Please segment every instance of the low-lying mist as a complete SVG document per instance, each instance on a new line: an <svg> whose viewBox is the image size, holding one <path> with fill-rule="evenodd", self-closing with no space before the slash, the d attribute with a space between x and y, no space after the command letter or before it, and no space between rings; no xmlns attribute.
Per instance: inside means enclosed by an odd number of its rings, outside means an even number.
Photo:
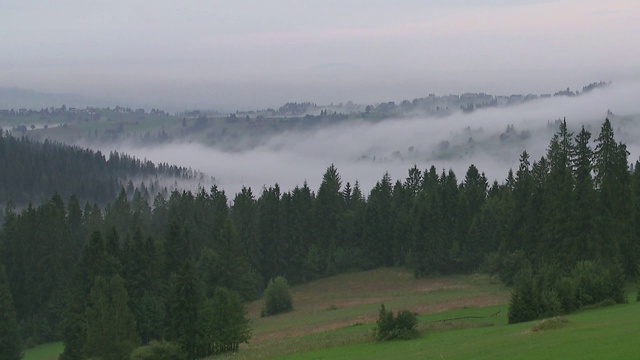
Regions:
<svg viewBox="0 0 640 360"><path fill-rule="evenodd" d="M257 194L262 187L278 183L283 190L290 190L306 181L312 190L317 190L327 167L334 163L341 175L343 183L358 181L366 193L387 171L394 180L406 178L408 169L415 164L423 170L433 165L440 171L452 169L461 182L469 165L474 164L492 181L503 182L510 168L516 170L520 154L525 150L530 154L533 162L545 154L550 140L557 128L556 120L566 118L570 130L576 133L583 124L592 134L592 140L598 136L601 124L607 116L611 119L617 140L626 143L631 154L629 160L634 163L640 153L640 120L640 105L637 101L640 90L640 84L615 84L577 97L555 97L536 100L513 106L483 109L468 113L458 112L446 117L429 117L417 115L411 118L385 120L377 122L355 120L310 131L291 131L268 138L261 145L240 152L226 152L199 144L178 143L152 147L140 147L129 144L99 149L107 152L113 149L156 162L163 162L200 170L215 178L218 185L231 197L244 186L251 187Z"/></svg>

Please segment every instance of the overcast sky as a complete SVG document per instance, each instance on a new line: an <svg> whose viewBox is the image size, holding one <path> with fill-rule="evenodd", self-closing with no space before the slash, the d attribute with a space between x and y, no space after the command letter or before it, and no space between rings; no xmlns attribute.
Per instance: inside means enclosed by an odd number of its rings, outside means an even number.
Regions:
<svg viewBox="0 0 640 360"><path fill-rule="evenodd" d="M116 100L129 99L141 103L189 108L251 108L280 105L287 101L310 101L320 103L353 101L369 103L416 98L432 93L487 92L497 94L552 92L568 86L575 88L600 80L619 82L640 80L640 0L560 0L556 1L518 0L397 0L393 1L349 0L193 1L103 0L79 1L0 0L0 86L26 88L49 92L70 92Z"/></svg>

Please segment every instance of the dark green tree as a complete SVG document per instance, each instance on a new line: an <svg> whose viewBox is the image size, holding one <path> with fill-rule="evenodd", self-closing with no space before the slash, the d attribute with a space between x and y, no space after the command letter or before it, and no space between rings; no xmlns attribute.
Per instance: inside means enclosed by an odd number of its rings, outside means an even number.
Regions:
<svg viewBox="0 0 640 360"><path fill-rule="evenodd" d="M262 251L262 260L261 269L266 278L271 278L286 273L286 261L285 257L287 244L285 240L281 235L281 220L280 207L281 195L279 186L277 185L264 189L258 201L258 224L260 244Z"/></svg>
<svg viewBox="0 0 640 360"><path fill-rule="evenodd" d="M232 222L238 236L238 240L242 243L246 253L246 256L250 263L253 270L260 271L262 251L258 237L257 224L257 206L254 197L250 188L243 187L240 192L236 194L230 214Z"/></svg>
<svg viewBox="0 0 640 360"><path fill-rule="evenodd" d="M599 206L598 211L600 217L598 237L601 241L600 247L601 251L600 257L615 261L616 258L621 258L626 275L633 275L637 269L638 259L638 247L636 242L632 240L635 233L633 218L633 211L631 189L631 177L628 167L628 152L624 144L616 142L610 121L606 119L601 128L601 132L596 140L596 146L594 152L594 182L598 195Z"/></svg>
<svg viewBox="0 0 640 360"><path fill-rule="evenodd" d="M97 276L89 297L89 305L86 312L87 327L86 332L86 341L84 345L84 353L87 358L98 358L106 360L119 360L128 358L130 354L140 343L140 339L137 333L134 317L129 308L129 299L123 279L116 274L108 281L101 276Z"/></svg>
<svg viewBox="0 0 640 360"><path fill-rule="evenodd" d="M86 340L86 311L88 304L88 298L91 290L97 277L110 277L115 274L109 271L108 266L108 258L106 254L103 240L100 231L94 231L85 246L79 263L75 271L69 306L65 313L63 323L63 338L64 350L60 358L62 360L78 360L83 359L83 353Z"/></svg>
<svg viewBox="0 0 640 360"><path fill-rule="evenodd" d="M598 245L602 242L597 239L598 233L596 229L598 226L597 206L592 174L593 170L592 165L593 150L589 146L591 135L583 126L575 139L575 154L573 167L574 171L575 185L572 197L573 208L571 213L572 215L572 236L566 239L563 248L563 254L574 256L574 259L565 259L572 265L581 260L596 260L598 252Z"/></svg>
<svg viewBox="0 0 640 360"><path fill-rule="evenodd" d="M177 219L173 219L169 225L164 245L165 255L164 268L165 277L168 279L172 273L177 273L182 267L184 263L190 259L191 248L189 231L180 224Z"/></svg>
<svg viewBox="0 0 640 360"><path fill-rule="evenodd" d="M177 343L184 351L187 355L189 359L194 359L199 355L198 348L199 340L201 336L198 313L202 299L191 260L184 262L178 273L173 275L171 279L170 297L168 305L167 340Z"/></svg>
<svg viewBox="0 0 640 360"><path fill-rule="evenodd" d="M363 239L365 243L365 252L369 262L365 268L374 268L380 266L389 266L393 265L393 244L394 234L393 230L394 224L394 214L392 206L392 187L390 175L386 172L382 179L376 183L369 196L366 209Z"/></svg>
<svg viewBox="0 0 640 360"><path fill-rule="evenodd" d="M4 268L4 266L0 263L0 360L17 360L21 359L23 355L22 353L21 344L18 327L16 320L16 315L13 304L13 300Z"/></svg>
<svg viewBox="0 0 640 360"><path fill-rule="evenodd" d="M317 276L324 276L332 273L334 261L333 257L336 248L343 245L343 236L344 226L343 222L344 210L344 202L341 191L342 183L341 178L335 166L331 165L326 171L316 196L314 210L314 217L315 239L314 243L320 262Z"/></svg>

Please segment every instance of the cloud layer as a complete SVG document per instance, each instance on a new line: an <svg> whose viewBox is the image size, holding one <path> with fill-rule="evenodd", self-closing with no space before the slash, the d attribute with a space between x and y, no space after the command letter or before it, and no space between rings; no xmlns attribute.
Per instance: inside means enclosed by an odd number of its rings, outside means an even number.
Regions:
<svg viewBox="0 0 640 360"><path fill-rule="evenodd" d="M447 117L438 118L418 116L410 119L390 119L375 123L354 121L306 132L289 132L272 137L259 146L245 151L229 153L197 144L174 144L158 147L118 146L117 150L157 162L165 162L199 169L216 178L220 186L232 195L245 185L257 190L276 183L286 190L307 181L312 189L316 190L327 167L333 163L337 166L344 183L358 181L367 192L387 171L395 179L404 180L408 169L415 164L422 170L434 165L439 171L453 169L460 181L471 163L475 164L491 180L504 181L509 168L517 168L519 155L526 149L534 161L546 153L546 149L555 130L554 121L566 117L570 130L577 132L584 124L596 138L609 109L615 114L613 123L617 139L626 142L632 154L629 159L636 161L640 152L640 118L626 119L620 116L640 113L640 109L635 101L640 93L640 84L615 84L606 89L596 90L576 98L558 97L529 102L516 106L478 110L469 114L459 112ZM530 134L522 141L501 141L500 136L510 124L519 135L526 130ZM449 150L443 152L445 141ZM471 137L473 145L468 145Z"/></svg>

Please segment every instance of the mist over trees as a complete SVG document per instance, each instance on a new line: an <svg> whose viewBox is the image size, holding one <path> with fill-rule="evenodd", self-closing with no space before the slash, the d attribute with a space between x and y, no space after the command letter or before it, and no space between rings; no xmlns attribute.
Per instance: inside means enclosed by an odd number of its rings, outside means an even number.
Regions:
<svg viewBox="0 0 640 360"><path fill-rule="evenodd" d="M80 201L106 205L114 200L123 185L131 197L136 187L145 202L151 200L159 191L168 194L168 189L178 180L205 180L204 175L196 171L164 163L156 165L149 161L143 161L127 155L113 152L107 157L100 152L46 140L42 142L34 141L24 136L20 138L5 134L0 134L0 198L0 203L23 207L30 203L40 204L55 194L65 198L74 197Z"/></svg>
<svg viewBox="0 0 640 360"><path fill-rule="evenodd" d="M474 164L460 177L451 171L411 167L405 179L394 181L385 173L366 196L358 183L343 182L335 165L328 168L316 193L305 183L290 191L282 191L277 184L263 188L257 197L251 188L244 188L231 199L216 186L196 191L173 191L166 197L159 193L150 205L122 189L117 199L104 208L88 203L83 208L74 195L66 201L57 194L41 205L17 212L8 206L0 237L0 260L6 271L20 335L28 345L62 339L66 347L62 359L78 359L103 352L94 340L99 334L94 325L109 318L104 314L121 313L127 321L116 330L124 334L111 348L125 352L140 344L164 338L179 346L190 358L238 350L238 345L251 339L243 302L260 297L269 281L281 276L293 285L340 273L391 265L412 268L416 277L484 271L496 274L507 284L516 286L512 303L515 322L559 312L568 312L603 300L624 301L619 290L625 276L635 276L640 255L640 167L629 166L626 146L615 139L611 123L606 119L594 141L585 129L574 135L563 120L549 144L546 155L534 161L523 151L518 169L505 175L505 181L491 183ZM538 308L518 310L522 304L539 304Z"/></svg>

